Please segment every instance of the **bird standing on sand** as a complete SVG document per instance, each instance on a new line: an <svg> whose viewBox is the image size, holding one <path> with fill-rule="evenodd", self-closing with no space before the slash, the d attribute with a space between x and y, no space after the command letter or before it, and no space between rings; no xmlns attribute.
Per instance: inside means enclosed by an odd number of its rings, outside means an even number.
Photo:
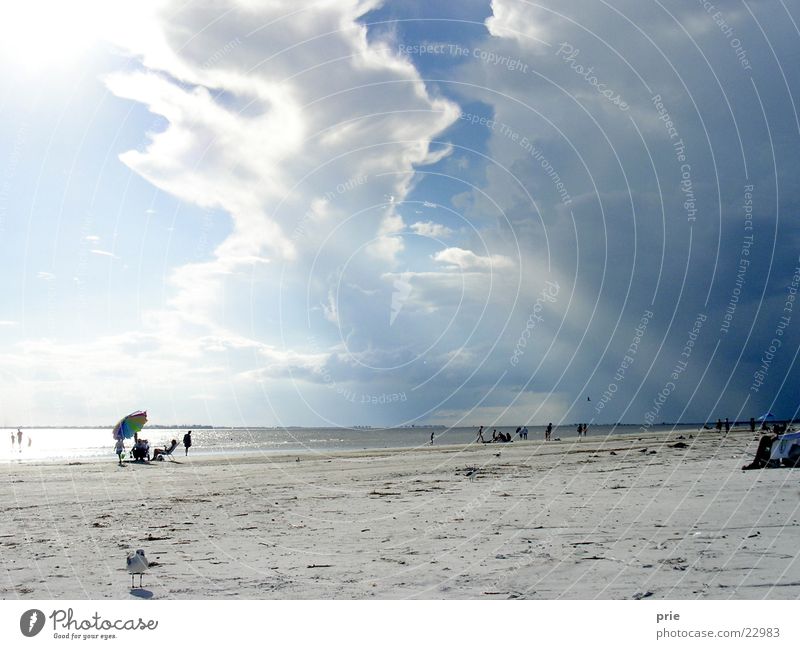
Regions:
<svg viewBox="0 0 800 649"><path fill-rule="evenodd" d="M128 554L127 559L127 571L131 574L132 582L131 588L134 588L134 575L139 573L140 579L140 589L142 585L142 575L149 567L149 562L145 555L144 550L138 549L133 553Z"/></svg>

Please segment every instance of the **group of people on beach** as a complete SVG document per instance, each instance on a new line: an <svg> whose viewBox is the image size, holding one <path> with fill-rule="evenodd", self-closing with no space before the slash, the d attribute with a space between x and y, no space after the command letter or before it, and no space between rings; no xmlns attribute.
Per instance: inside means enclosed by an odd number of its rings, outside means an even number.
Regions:
<svg viewBox="0 0 800 649"><path fill-rule="evenodd" d="M720 417L716 423L715 428L717 432L722 432L723 428L726 433L730 432L732 425L734 425L738 422L730 422L726 416L724 423ZM761 419L761 425L759 429L762 432L770 432L770 427L766 420L767 419ZM751 417L749 421L749 427L751 432L755 432L757 427L755 418ZM773 432L782 425L777 423L773 425ZM783 433L788 427L788 422L783 425ZM711 426L705 424L704 428L710 430Z"/></svg>
<svg viewBox="0 0 800 649"><path fill-rule="evenodd" d="M477 436L476 442L485 443L498 443L511 442L513 441L510 433L506 433L498 432L495 427L492 432L492 439L488 440L484 438L484 426L480 426ZM521 429L519 427L516 432L519 433Z"/></svg>
<svg viewBox="0 0 800 649"><path fill-rule="evenodd" d="M15 445L15 441L18 448L18 452L22 453L23 445L23 432L18 428L16 433L11 432L11 442L12 450ZM27 446L30 447L33 442L29 434Z"/></svg>
<svg viewBox="0 0 800 649"><path fill-rule="evenodd" d="M480 426L477 436L475 441L481 443L504 442L512 442L512 434L499 432L494 428L492 432L492 439L488 440L484 438L484 426ZM520 440L528 440L528 426L516 427L515 435L518 435ZM551 421L545 428L544 437L544 441L551 441L553 429L553 425ZM583 423L578 425L577 429L578 437L586 437L588 430L588 424Z"/></svg>
<svg viewBox="0 0 800 649"><path fill-rule="evenodd" d="M165 444L162 448L158 447L153 450L152 459L150 456L150 444L148 439L140 438L136 432L134 435L134 444L131 450L132 461L143 462L162 460L166 457L171 455L177 447L178 443L176 439L172 439L169 445ZM115 453L118 457L120 466L122 466L125 453L124 439L120 438L116 441L115 449ZM188 456L189 448L192 446L191 429L183 437L183 444L185 448L185 455Z"/></svg>

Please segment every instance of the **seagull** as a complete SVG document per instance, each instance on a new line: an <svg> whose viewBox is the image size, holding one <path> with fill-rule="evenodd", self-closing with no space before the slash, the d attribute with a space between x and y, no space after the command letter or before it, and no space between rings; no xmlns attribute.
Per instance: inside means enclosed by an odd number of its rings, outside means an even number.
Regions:
<svg viewBox="0 0 800 649"><path fill-rule="evenodd" d="M127 571L131 574L132 582L132 589L134 586L134 575L139 573L140 579L140 589L142 585L142 576L149 566L149 562L145 555L144 550L139 549L134 553L127 554Z"/></svg>

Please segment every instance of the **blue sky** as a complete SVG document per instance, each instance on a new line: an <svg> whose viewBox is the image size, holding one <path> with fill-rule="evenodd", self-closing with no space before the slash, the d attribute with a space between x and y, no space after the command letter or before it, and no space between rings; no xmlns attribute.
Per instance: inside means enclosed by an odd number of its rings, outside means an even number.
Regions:
<svg viewBox="0 0 800 649"><path fill-rule="evenodd" d="M797 412L798 289L797 167L800 10L794 2L729 1L489 2L228 2L74 3L40 0L3 11L0 56L0 290L0 426L102 423L141 407L158 423L201 422L222 425L361 425L700 421Z"/></svg>

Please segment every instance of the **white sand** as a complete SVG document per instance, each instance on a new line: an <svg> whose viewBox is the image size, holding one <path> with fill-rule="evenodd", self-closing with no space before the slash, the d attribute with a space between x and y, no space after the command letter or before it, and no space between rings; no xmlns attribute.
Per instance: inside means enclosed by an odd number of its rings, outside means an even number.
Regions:
<svg viewBox="0 0 800 649"><path fill-rule="evenodd" d="M2 489L0 598L17 598L441 598L701 598L800 598L800 562L796 559L800 528L799 468L741 472L740 467L752 459L756 438L748 432L732 432L725 441L715 432L701 432L687 449L670 448L678 433L623 436L605 440L533 442L342 454L332 457L207 459L179 457L180 462L118 467L113 460L75 465L11 464L0 467ZM138 547L157 563L144 577L144 591L131 591L125 555ZM474 477L465 476L466 466L480 467Z"/></svg>

